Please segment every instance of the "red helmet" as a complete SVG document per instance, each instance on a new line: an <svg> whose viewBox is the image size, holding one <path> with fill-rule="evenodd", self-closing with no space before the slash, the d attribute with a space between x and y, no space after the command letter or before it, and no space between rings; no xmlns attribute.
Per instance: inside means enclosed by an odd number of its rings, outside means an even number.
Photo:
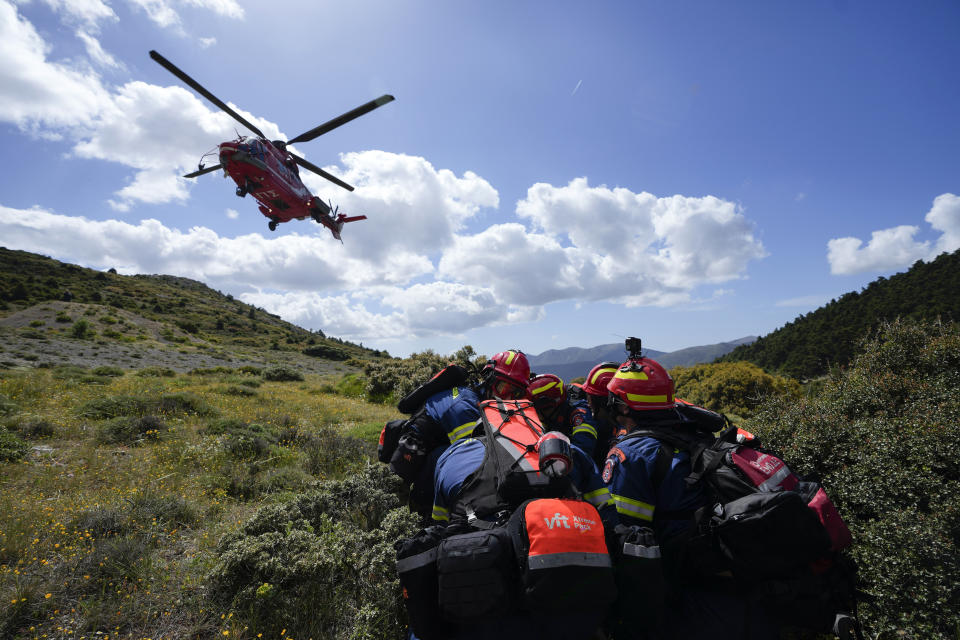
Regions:
<svg viewBox="0 0 960 640"><path fill-rule="evenodd" d="M531 395L536 406L558 406L564 401L566 396L563 380L554 374L542 374L536 376L530 380L528 387L528 392Z"/></svg>
<svg viewBox="0 0 960 640"><path fill-rule="evenodd" d="M582 387L585 392L592 395L606 397L608 393L607 385L620 366L618 362L612 361L608 361L597 365L590 370Z"/></svg>
<svg viewBox="0 0 960 640"><path fill-rule="evenodd" d="M507 350L499 353L489 360L483 370L484 375L493 377L491 388L495 396L507 399L517 399L525 396L530 376L530 367L526 356L520 350Z"/></svg>
<svg viewBox="0 0 960 640"><path fill-rule="evenodd" d="M607 389L610 395L633 411L668 409L675 408L674 391L674 383L666 370L657 362L647 357L628 361L619 367L608 384Z"/></svg>

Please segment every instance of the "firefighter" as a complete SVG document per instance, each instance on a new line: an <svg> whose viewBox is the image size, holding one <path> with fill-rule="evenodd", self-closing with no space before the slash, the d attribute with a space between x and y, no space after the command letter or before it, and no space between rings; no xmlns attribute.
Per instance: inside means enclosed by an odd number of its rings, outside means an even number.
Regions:
<svg viewBox="0 0 960 640"><path fill-rule="evenodd" d="M572 444L576 445L589 456L593 457L597 444L597 431L589 404L585 398L577 399L573 394L567 393L563 380L554 374L542 374L534 377L529 381L528 389L545 430L554 430L563 433L569 437Z"/></svg>
<svg viewBox="0 0 960 640"><path fill-rule="evenodd" d="M497 398L509 400L526 397L530 368L526 356L520 350L507 350L497 354L482 368L480 385L454 388L441 391L427 398L422 409L415 414L390 463L393 471L409 482L413 482L410 497L410 508L426 519L430 518L430 508L433 501L434 469L438 458L449 445L468 438L472 433L480 417L479 402L483 399Z"/></svg>
<svg viewBox="0 0 960 640"><path fill-rule="evenodd" d="M620 366L619 362L607 361L595 366L589 371L583 384L578 387L587 402L593 416L593 424L597 432L596 439L597 443L593 458L599 467L603 466L608 452L619 429L613 419L608 406L608 394L607 385Z"/></svg>
<svg viewBox="0 0 960 640"><path fill-rule="evenodd" d="M450 511L456 502L465 479L479 467L483 461L486 449L482 438L468 438L449 447L440 456L436 464L433 507L431 516L435 524L447 524L450 519ZM594 505L600 514L605 526L612 530L617 524L616 510L609 491L601 478L596 466L583 450L571 443L573 463L570 473L571 482L583 499Z"/></svg>
<svg viewBox="0 0 960 640"><path fill-rule="evenodd" d="M754 596L737 592L733 578L727 574L705 576L691 571L682 565L685 534L691 531L696 510L707 505L708 501L699 483L690 487L684 480L692 470L689 452L668 447L652 437L628 437L632 430L648 427L666 428L680 423L674 397L674 384L666 370L653 359L636 357L620 366L607 384L608 400L613 418L622 434L610 450L601 475L610 489L621 524L652 527L662 553L668 593L668 610L673 612L651 637L721 640L779 638L779 627L757 603Z"/></svg>

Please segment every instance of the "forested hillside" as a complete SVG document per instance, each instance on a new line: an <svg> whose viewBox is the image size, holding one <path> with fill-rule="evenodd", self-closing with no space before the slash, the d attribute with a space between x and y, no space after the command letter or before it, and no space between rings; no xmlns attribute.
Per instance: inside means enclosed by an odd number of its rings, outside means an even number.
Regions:
<svg viewBox="0 0 960 640"><path fill-rule="evenodd" d="M801 314L797 319L748 345L740 346L717 361L749 361L768 371L781 373L798 378L809 378L824 374L832 365L848 365L856 351L860 340L883 321L898 318L960 320L960 251L941 255L931 262L918 261L906 272L887 278L881 277L859 292L850 292L808 314Z"/></svg>

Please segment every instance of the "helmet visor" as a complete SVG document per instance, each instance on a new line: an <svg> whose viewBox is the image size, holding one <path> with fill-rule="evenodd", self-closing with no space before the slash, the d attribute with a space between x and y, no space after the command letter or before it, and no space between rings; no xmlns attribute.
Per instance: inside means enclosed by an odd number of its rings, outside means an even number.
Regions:
<svg viewBox="0 0 960 640"><path fill-rule="evenodd" d="M514 400L524 398L527 394L527 387L518 385L511 381L499 377L494 379L492 386L492 394L496 397L503 400Z"/></svg>

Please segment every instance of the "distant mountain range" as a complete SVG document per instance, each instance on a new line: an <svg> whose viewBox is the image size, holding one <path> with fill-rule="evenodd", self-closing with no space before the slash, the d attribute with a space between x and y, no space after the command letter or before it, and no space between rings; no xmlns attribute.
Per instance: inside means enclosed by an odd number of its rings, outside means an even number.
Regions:
<svg viewBox="0 0 960 640"><path fill-rule="evenodd" d="M531 365L531 370L537 373L554 373L566 381L585 376L594 365L606 361L624 362L628 356L622 341L588 348L571 347L563 349L552 349L537 355L527 354ZM736 340L714 344L690 347L670 352L666 352L643 348L643 355L654 359L667 369L677 366L691 366L695 364L710 362L740 346L752 343L756 340L757 336L747 336Z"/></svg>

